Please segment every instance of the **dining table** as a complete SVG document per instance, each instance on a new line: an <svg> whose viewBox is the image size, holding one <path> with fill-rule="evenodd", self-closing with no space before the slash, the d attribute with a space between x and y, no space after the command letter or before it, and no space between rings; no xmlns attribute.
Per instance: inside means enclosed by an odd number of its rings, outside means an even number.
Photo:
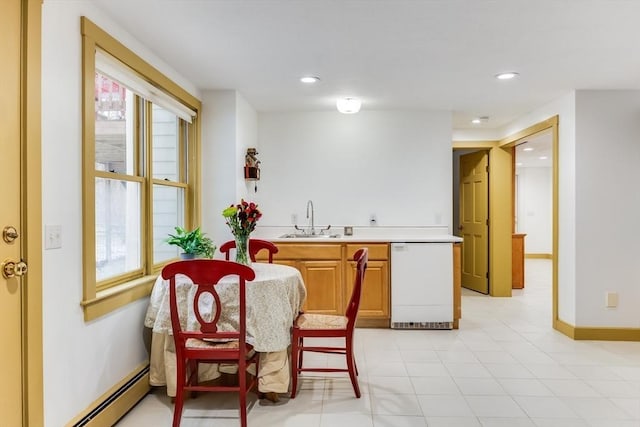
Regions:
<svg viewBox="0 0 640 427"><path fill-rule="evenodd" d="M246 283L246 320L247 340L260 355L258 378L258 390L262 393L284 393L288 391L290 375L288 349L291 343L291 327L306 298L306 290L300 270L286 265L252 262L250 266L255 271L255 279ZM159 276L153 287L143 325L151 329L150 372L150 386L166 386L168 396L176 396L176 356L172 333L169 299L169 281ZM224 307L218 323L219 330L237 330L239 316L237 276L226 276L221 279L216 287ZM179 316L183 330L197 330L199 326L193 310L193 302L197 287L188 277L180 275L176 277L176 290ZM199 370L199 381L215 380L223 373L235 374L238 367L209 364ZM201 313L211 315L214 306L212 294L203 294L200 301Z"/></svg>

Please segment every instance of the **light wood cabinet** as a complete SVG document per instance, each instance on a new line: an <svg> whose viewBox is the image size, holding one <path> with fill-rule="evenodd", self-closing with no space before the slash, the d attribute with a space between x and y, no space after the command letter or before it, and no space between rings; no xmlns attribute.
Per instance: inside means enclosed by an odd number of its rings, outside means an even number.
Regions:
<svg viewBox="0 0 640 427"><path fill-rule="evenodd" d="M459 320L462 314L461 301L461 251L462 243L455 243L452 245L453 249L453 288L454 302L453 311L453 329L459 329Z"/></svg>
<svg viewBox="0 0 640 427"><path fill-rule="evenodd" d="M300 270L307 290L307 298L303 309L308 312L343 315L352 292L355 275L355 264L352 260L355 253L360 247L367 247L369 251L369 261L364 281L357 324L360 327L390 327L390 284L389 261L389 245L385 243L300 243L278 242L279 252L274 255L274 262L294 266ZM264 252L257 255L257 261L265 262L267 258Z"/></svg>
<svg viewBox="0 0 640 427"><path fill-rule="evenodd" d="M345 283L345 303L348 302L352 292L356 269L356 263L352 261L354 253L361 247L367 247L369 251L369 259L362 290L357 326L362 327L389 327L390 323L390 280L389 257L389 244L347 244L347 271Z"/></svg>
<svg viewBox="0 0 640 427"><path fill-rule="evenodd" d="M299 260L296 266L300 271L304 281L307 292L307 297L303 309L306 312L337 315L343 315L345 303L342 292L342 264L341 260L324 261L315 261Z"/></svg>
<svg viewBox="0 0 640 427"><path fill-rule="evenodd" d="M512 234L512 289L521 289L525 287L524 272L524 258L525 250L524 239L527 234Z"/></svg>

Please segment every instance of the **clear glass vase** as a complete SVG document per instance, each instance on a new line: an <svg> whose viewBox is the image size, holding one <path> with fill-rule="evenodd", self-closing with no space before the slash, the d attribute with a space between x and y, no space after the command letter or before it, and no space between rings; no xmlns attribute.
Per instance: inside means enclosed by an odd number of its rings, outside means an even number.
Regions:
<svg viewBox="0 0 640 427"><path fill-rule="evenodd" d="M249 253L249 234L239 234L234 236L235 238L236 247L235 262L246 265L251 266L251 259Z"/></svg>

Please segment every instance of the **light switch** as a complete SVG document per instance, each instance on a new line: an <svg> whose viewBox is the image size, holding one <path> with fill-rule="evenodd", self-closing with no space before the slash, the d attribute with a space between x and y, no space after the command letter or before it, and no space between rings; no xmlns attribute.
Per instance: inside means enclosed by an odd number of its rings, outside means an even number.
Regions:
<svg viewBox="0 0 640 427"><path fill-rule="evenodd" d="M607 292L606 295L606 307L611 308L617 307L618 305L618 293L614 292Z"/></svg>
<svg viewBox="0 0 640 427"><path fill-rule="evenodd" d="M61 225L49 225L45 227L45 249L54 249L61 248L61 235L62 231L61 229Z"/></svg>

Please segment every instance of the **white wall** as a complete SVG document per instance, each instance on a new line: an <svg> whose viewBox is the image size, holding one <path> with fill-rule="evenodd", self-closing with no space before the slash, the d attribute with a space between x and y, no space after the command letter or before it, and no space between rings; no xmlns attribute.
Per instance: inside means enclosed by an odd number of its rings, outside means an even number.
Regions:
<svg viewBox="0 0 640 427"><path fill-rule="evenodd" d="M640 160L640 91L577 91L576 96L576 262L577 306L576 321L578 325L599 326L640 327L640 312L637 307L640 300L640 280L637 273L637 265L640 258L640 247L637 243L635 225L640 217L640 199L635 181ZM615 308L605 308L605 293L610 291L619 293L619 306Z"/></svg>
<svg viewBox="0 0 640 427"><path fill-rule="evenodd" d="M525 254L552 254L552 243L553 232L552 227L552 193L553 189L552 176L552 167L520 167L517 171L517 233L525 233Z"/></svg>
<svg viewBox="0 0 640 427"><path fill-rule="evenodd" d="M43 225L62 225L62 248L43 251L43 302L44 410L45 425L53 427L64 425L110 388L129 374L148 357L143 340L143 321L147 305L145 298L90 322L85 322L80 304L82 297L82 209L81 176L82 158L81 120L81 47L80 16L85 15L194 95L199 96L193 86L122 30L88 2L56 0L45 0L42 13L42 145Z"/></svg>
<svg viewBox="0 0 640 427"><path fill-rule="evenodd" d="M370 215L375 214L379 226L400 225L446 225L451 231L452 203L451 116L449 112L433 111L364 111L353 115L344 115L336 112L272 113L258 113L258 133L262 171L258 193L264 213L261 223L265 225L292 225L292 215L296 215L298 225L307 226L306 205L308 200L312 200L315 207L315 224L321 226L368 226Z"/></svg>
<svg viewBox="0 0 640 427"><path fill-rule="evenodd" d="M244 180L243 169L246 151L250 147L257 147L257 115L255 111L240 94L233 90L204 91L202 102L202 155L201 159L202 171L202 228L219 248L221 244L233 237L221 214L224 208L239 202L241 198L257 201L257 196L261 192L253 193L254 184ZM220 257L219 251L216 251L216 257Z"/></svg>

